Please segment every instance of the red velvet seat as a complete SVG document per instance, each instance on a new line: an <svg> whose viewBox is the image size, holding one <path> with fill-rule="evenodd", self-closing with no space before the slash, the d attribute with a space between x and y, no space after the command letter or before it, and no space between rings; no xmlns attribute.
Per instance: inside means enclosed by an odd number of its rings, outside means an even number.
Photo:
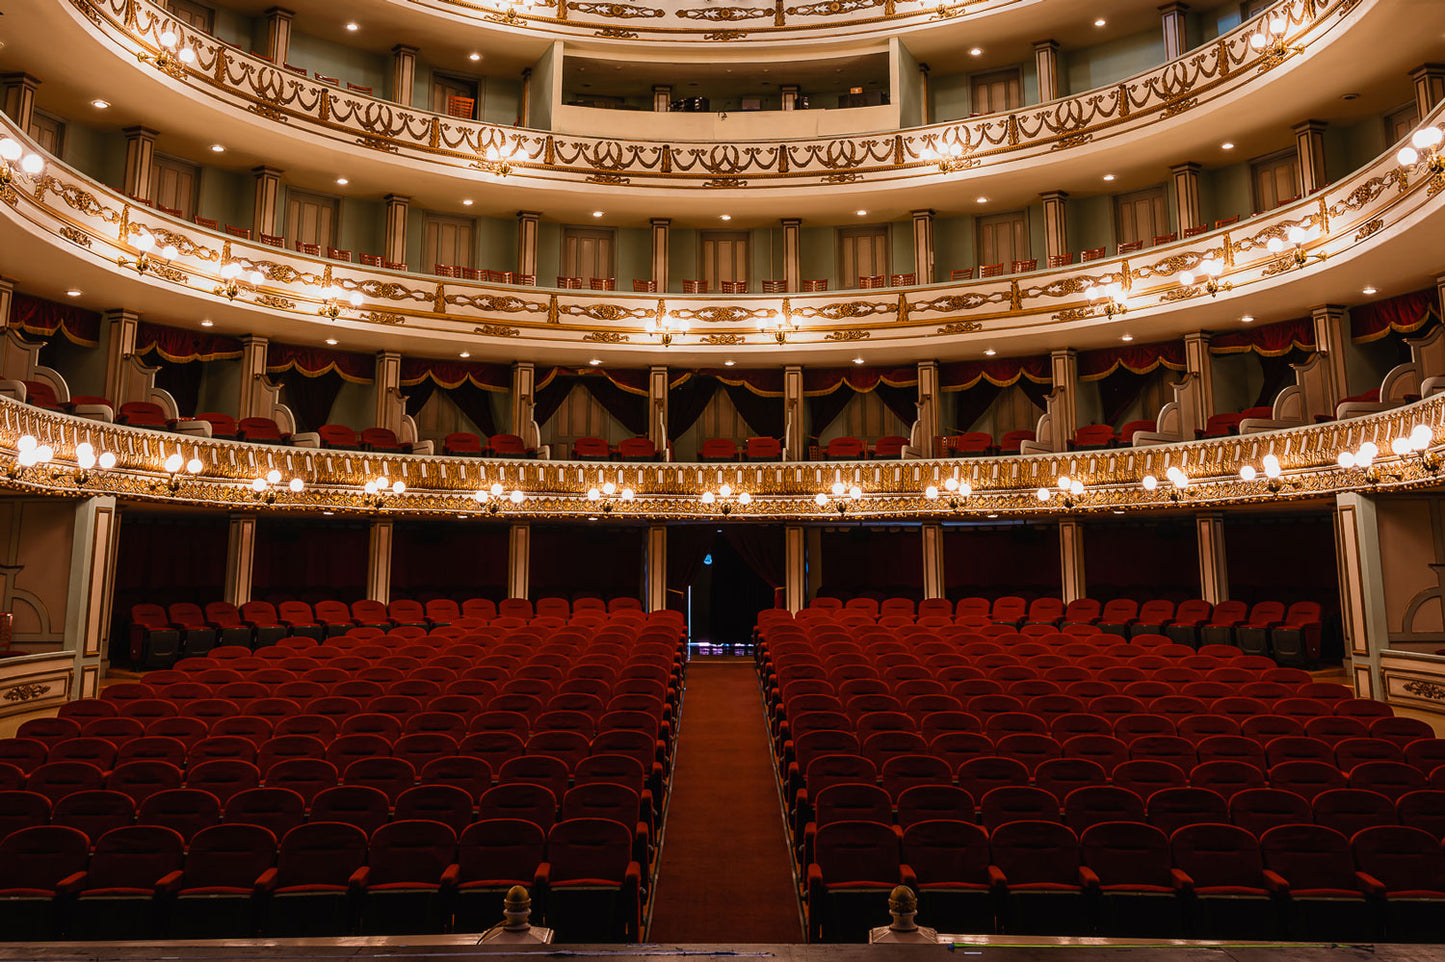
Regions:
<svg viewBox="0 0 1445 962"><path fill-rule="evenodd" d="M329 935L350 930L356 904L369 876L366 869L367 834L358 827L336 822L314 821L293 829L281 840L275 882L263 926L263 933L269 936Z"/></svg>
<svg viewBox="0 0 1445 962"><path fill-rule="evenodd" d="M825 450L825 457L829 460L861 460L867 457L866 447L860 439L853 437L839 437L829 441Z"/></svg>
<svg viewBox="0 0 1445 962"><path fill-rule="evenodd" d="M1081 835L1081 861L1096 879L1097 931L1101 936L1142 938L1177 937L1185 928L1185 902L1175 885L1168 837L1158 829L1134 819L1092 825Z"/></svg>
<svg viewBox="0 0 1445 962"><path fill-rule="evenodd" d="M162 430L168 429L168 420L165 412L159 405L152 402L141 402L133 401L122 404L116 414L116 423L135 427Z"/></svg>
<svg viewBox="0 0 1445 962"><path fill-rule="evenodd" d="M777 438L769 437L751 437L746 439L744 446L744 459L748 461L761 461L768 462L782 460L782 450L781 443Z"/></svg>
<svg viewBox="0 0 1445 962"><path fill-rule="evenodd" d="M290 435L283 435L273 419L260 417L248 417L237 421L237 435L240 440L253 443L276 444L289 443Z"/></svg>
<svg viewBox="0 0 1445 962"><path fill-rule="evenodd" d="M260 905L258 896L269 891L270 879L268 875L276 861L276 839L269 829L247 824L229 824L203 829L190 840L182 870L162 888L174 901L174 911L169 913L166 935L172 938L244 938L254 934Z"/></svg>
<svg viewBox="0 0 1445 962"><path fill-rule="evenodd" d="M512 434L496 434L489 437L488 450L491 455L499 457L531 457L535 455L535 451L528 448L520 436Z"/></svg>
<svg viewBox="0 0 1445 962"><path fill-rule="evenodd" d="M482 455L485 447L481 438L474 434L467 432L451 432L444 437L442 447L442 454L450 456L461 456L478 457Z"/></svg>

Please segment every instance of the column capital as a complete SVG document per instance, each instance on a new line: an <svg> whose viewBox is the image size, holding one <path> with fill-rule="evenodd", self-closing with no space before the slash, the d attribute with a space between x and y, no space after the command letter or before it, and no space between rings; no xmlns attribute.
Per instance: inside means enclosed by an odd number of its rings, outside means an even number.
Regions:
<svg viewBox="0 0 1445 962"><path fill-rule="evenodd" d="M1202 172L1203 167L1200 163L1192 161L1187 161L1171 165L1170 170L1173 175L1188 174L1197 175Z"/></svg>
<svg viewBox="0 0 1445 962"><path fill-rule="evenodd" d="M399 361L402 356L401 352L393 350L379 350L375 352L375 357L378 361L393 360Z"/></svg>
<svg viewBox="0 0 1445 962"><path fill-rule="evenodd" d="M404 195L389 193L382 198L389 205L408 205L412 199L410 195Z"/></svg>
<svg viewBox="0 0 1445 962"><path fill-rule="evenodd" d="M1066 200L1069 196L1068 192L1061 190L1052 190L1050 191L1040 192L1039 197L1045 201L1061 201Z"/></svg>
<svg viewBox="0 0 1445 962"><path fill-rule="evenodd" d="M1182 14L1188 12L1190 8L1189 4L1181 2L1170 2L1159 6L1158 11L1162 14Z"/></svg>
<svg viewBox="0 0 1445 962"><path fill-rule="evenodd" d="M141 125L127 127L122 129L122 134L128 139L139 139L153 141L158 137L159 133L157 130Z"/></svg>
<svg viewBox="0 0 1445 962"><path fill-rule="evenodd" d="M1327 121L1316 119L1308 119L1292 125L1292 129L1296 134L1311 133L1322 133L1327 129L1329 125Z"/></svg>
<svg viewBox="0 0 1445 962"><path fill-rule="evenodd" d="M1061 44L1057 41L1053 39L1041 39L1032 42L1032 46L1035 51L1041 51L1048 50L1057 51L1061 48Z"/></svg>
<svg viewBox="0 0 1445 962"><path fill-rule="evenodd" d="M276 18L289 20L295 17L295 11L279 6L273 6L264 11L264 15L269 18Z"/></svg>
<svg viewBox="0 0 1445 962"><path fill-rule="evenodd" d="M1186 344L1203 344L1207 345L1212 339L1212 332L1202 331L1187 333L1184 337Z"/></svg>
<svg viewBox="0 0 1445 962"><path fill-rule="evenodd" d="M419 48L415 46L406 44L396 44L391 49L391 53L395 56L404 56L409 55L414 56L419 52Z"/></svg>
<svg viewBox="0 0 1445 962"><path fill-rule="evenodd" d="M928 75L931 69L928 63L924 62L920 62L917 64L918 70L921 74Z"/></svg>
<svg viewBox="0 0 1445 962"><path fill-rule="evenodd" d="M912 210L911 213L914 219L931 218L936 215L936 211L930 208Z"/></svg>
<svg viewBox="0 0 1445 962"><path fill-rule="evenodd" d="M38 77L22 71L20 72L9 72L0 74L0 85L7 86L22 85L34 89L40 85L41 81Z"/></svg>
<svg viewBox="0 0 1445 962"><path fill-rule="evenodd" d="M269 343L269 337L265 335L245 334L240 337L243 348L253 346L266 347Z"/></svg>
<svg viewBox="0 0 1445 962"><path fill-rule="evenodd" d="M801 218L781 218L780 222L783 227L799 227L801 223Z"/></svg>
<svg viewBox="0 0 1445 962"><path fill-rule="evenodd" d="M1412 79L1416 79L1441 74L1445 74L1445 63L1428 62L1418 66L1411 70L1410 75ZM14 75L5 75L5 79Z"/></svg>
<svg viewBox="0 0 1445 962"><path fill-rule="evenodd" d="M1051 350L1050 355L1052 359L1064 361L1076 361L1078 354L1077 349L1071 348L1060 348Z"/></svg>
<svg viewBox="0 0 1445 962"><path fill-rule="evenodd" d="M260 165L251 169L251 172L256 178L271 177L279 178L284 173L283 169L272 167L268 165Z"/></svg>
<svg viewBox="0 0 1445 962"><path fill-rule="evenodd" d="M662 217L650 218L650 225L653 227L669 227L671 223L671 218Z"/></svg>
<svg viewBox="0 0 1445 962"><path fill-rule="evenodd" d="M529 221L537 221L542 216L540 212L525 210L519 210L516 215L519 220Z"/></svg>

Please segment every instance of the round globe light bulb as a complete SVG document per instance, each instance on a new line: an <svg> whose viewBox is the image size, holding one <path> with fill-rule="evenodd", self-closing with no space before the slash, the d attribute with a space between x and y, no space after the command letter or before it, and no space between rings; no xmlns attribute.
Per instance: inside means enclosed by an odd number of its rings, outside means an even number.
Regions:
<svg viewBox="0 0 1445 962"><path fill-rule="evenodd" d="M349 303L354 307L359 307L363 302L362 295L358 291L353 291L349 294L348 299Z"/></svg>
<svg viewBox="0 0 1445 962"><path fill-rule="evenodd" d="M267 487L267 483L264 478L257 477L251 483L251 487L254 491L259 492L265 491Z"/></svg>
<svg viewBox="0 0 1445 962"><path fill-rule="evenodd" d="M1347 450L1340 452L1337 458L1337 463L1341 468L1348 469L1355 467L1355 455L1351 452Z"/></svg>
<svg viewBox="0 0 1445 962"><path fill-rule="evenodd" d="M629 487L625 487L621 490L620 495L623 501L629 502L635 499L635 493L633 489ZM740 501L747 495L745 494L740 497Z"/></svg>
<svg viewBox="0 0 1445 962"><path fill-rule="evenodd" d="M161 33L158 39L161 46L169 49L174 48L178 41L177 36L173 31L167 29Z"/></svg>
<svg viewBox="0 0 1445 962"><path fill-rule="evenodd" d="M494 496L501 496L504 490L503 485L499 483L493 483L490 487L490 493Z"/></svg>
<svg viewBox="0 0 1445 962"><path fill-rule="evenodd" d="M601 493L599 489L594 486L587 491L586 496L587 500L592 501L598 501L601 497Z"/></svg>
<svg viewBox="0 0 1445 962"><path fill-rule="evenodd" d="M849 489L848 494L851 499L860 499L863 493L861 488L855 484Z"/></svg>
<svg viewBox="0 0 1445 962"><path fill-rule="evenodd" d="M43 464L48 463L54 458L54 451L51 445L47 444L40 444L34 452L37 463Z"/></svg>
<svg viewBox="0 0 1445 962"><path fill-rule="evenodd" d="M845 485L840 480L833 483L830 490L833 496L842 496L846 489Z"/></svg>
<svg viewBox="0 0 1445 962"><path fill-rule="evenodd" d="M1057 480L1057 485L1061 491L1067 492L1070 488L1071 480L1068 475L1061 475Z"/></svg>
<svg viewBox="0 0 1445 962"><path fill-rule="evenodd" d="M76 458L78 466L82 469L88 470L94 466L96 462L96 456L92 447L89 442L82 442L76 446Z"/></svg>
<svg viewBox="0 0 1445 962"><path fill-rule="evenodd" d="M99 467L103 470L108 470L114 467L117 459L115 454L109 451L105 451L100 454L97 462Z"/></svg>
<svg viewBox="0 0 1445 962"><path fill-rule="evenodd" d="M366 494L371 495L376 494L378 489L375 480L368 480L363 487Z"/></svg>
<svg viewBox="0 0 1445 962"><path fill-rule="evenodd" d="M514 489L509 496L512 503L517 504L522 503L525 497L524 493L518 489Z"/></svg>
<svg viewBox="0 0 1445 962"><path fill-rule="evenodd" d="M390 480L387 476L383 475L375 479L375 483L379 491L390 486Z"/></svg>
<svg viewBox="0 0 1445 962"><path fill-rule="evenodd" d="M971 485L967 482L963 482L958 489L960 494L965 497L969 497L973 492Z"/></svg>
<svg viewBox="0 0 1445 962"><path fill-rule="evenodd" d="M221 270L221 276L225 279L233 279L240 275L242 269L238 263L230 262L223 266Z"/></svg>
<svg viewBox="0 0 1445 962"><path fill-rule="evenodd" d="M1284 242L1279 237L1270 237L1266 244L1267 250L1273 253L1279 253L1283 251L1285 246Z"/></svg>
<svg viewBox="0 0 1445 962"><path fill-rule="evenodd" d="M1419 159L1419 155L1416 149L1410 146L1407 146L1400 149L1396 155L1398 163L1403 166L1412 167L1418 163Z"/></svg>
<svg viewBox="0 0 1445 962"><path fill-rule="evenodd" d="M727 483L723 483L719 489L719 495L724 498L731 497L733 489L731 485Z"/></svg>
<svg viewBox="0 0 1445 962"><path fill-rule="evenodd" d="M1178 282L1181 286L1190 286L1194 284L1195 279L1193 274L1186 270L1179 273L1177 278Z"/></svg>
<svg viewBox="0 0 1445 962"><path fill-rule="evenodd" d="M1158 479L1152 475L1145 475L1141 480L1141 484L1144 490L1151 492L1155 490L1158 484Z"/></svg>
<svg viewBox="0 0 1445 962"><path fill-rule="evenodd" d="M1076 497L1081 495L1084 491L1084 486L1082 482L1076 479L1072 483L1070 489L1070 493Z"/></svg>
<svg viewBox="0 0 1445 962"><path fill-rule="evenodd" d="M305 484L302 478L296 477L291 479L288 485L289 490L294 493L299 493L303 491Z"/></svg>
<svg viewBox="0 0 1445 962"><path fill-rule="evenodd" d="M1240 468L1239 474L1241 479L1246 482L1253 481L1257 475L1256 469L1252 465L1246 464Z"/></svg>
<svg viewBox="0 0 1445 962"><path fill-rule="evenodd" d="M1372 441L1367 440L1360 445L1359 454L1368 456L1372 459L1379 454L1379 447Z"/></svg>
<svg viewBox="0 0 1445 962"><path fill-rule="evenodd" d="M259 271L254 270L250 272L248 279L253 284L260 285L264 280L264 275Z"/></svg>
<svg viewBox="0 0 1445 962"><path fill-rule="evenodd" d="M0 140L0 159L12 162L18 160L21 156L23 151L19 143L7 137Z"/></svg>
<svg viewBox="0 0 1445 962"><path fill-rule="evenodd" d="M269 484L276 484L280 482L282 476L280 470L272 468L274 469L269 470L265 476L266 479Z"/></svg>
<svg viewBox="0 0 1445 962"><path fill-rule="evenodd" d="M200 474L204 467L203 463L199 458L193 457L186 462L186 471L190 474L195 475Z"/></svg>
<svg viewBox="0 0 1445 962"><path fill-rule="evenodd" d="M29 154L24 157L20 164L21 170L28 175L35 176L41 173L44 169L44 160L38 154Z"/></svg>
<svg viewBox="0 0 1445 962"><path fill-rule="evenodd" d="M747 505L751 503L752 497L749 492L744 491L739 493L737 496L737 500L740 505Z"/></svg>
<svg viewBox="0 0 1445 962"><path fill-rule="evenodd" d="M602 486L602 493L609 497L615 494L617 489L615 483L611 481L607 481Z"/></svg>
<svg viewBox="0 0 1445 962"><path fill-rule="evenodd" d="M169 473L175 473L181 470L184 464L184 457L179 453L174 453L167 457L164 463L164 469Z"/></svg>
<svg viewBox="0 0 1445 962"><path fill-rule="evenodd" d="M489 496L488 492L484 490L478 490L472 494L472 498L479 504L484 503L488 500Z"/></svg>
<svg viewBox="0 0 1445 962"><path fill-rule="evenodd" d="M403 494L406 490L406 484L403 480L397 479L391 486L392 493L398 495Z"/></svg>
<svg viewBox="0 0 1445 962"><path fill-rule="evenodd" d="M163 259L172 260L178 256L178 249L173 245L167 244L162 250L160 255Z"/></svg>
<svg viewBox="0 0 1445 962"><path fill-rule="evenodd" d="M954 491L958 489L960 485L959 479L951 477L944 481L943 486L945 490Z"/></svg>
<svg viewBox="0 0 1445 962"><path fill-rule="evenodd" d="M709 505L715 503L716 497L712 491L704 491L701 497L702 504L707 504Z"/></svg>
<svg viewBox="0 0 1445 962"><path fill-rule="evenodd" d="M828 501L828 497L825 493L819 492L814 496L814 502L818 507L822 507L826 505Z"/></svg>
<svg viewBox="0 0 1445 962"><path fill-rule="evenodd" d="M937 499L939 496L939 490L937 486L933 485L928 485L923 492L926 499L933 500Z"/></svg>
<svg viewBox="0 0 1445 962"><path fill-rule="evenodd" d="M139 232L134 245L138 251L147 252L153 248L155 243L154 238L149 232L143 230Z"/></svg>
<svg viewBox="0 0 1445 962"><path fill-rule="evenodd" d="M1183 476L1182 470L1177 466L1170 466L1165 473L1167 479L1171 481L1177 481L1177 479Z"/></svg>
<svg viewBox="0 0 1445 962"><path fill-rule="evenodd" d="M17 450L22 453L29 452L33 452L38 446L38 442L35 437L27 434L20 437L17 442Z"/></svg>
<svg viewBox="0 0 1445 962"><path fill-rule="evenodd" d="M1050 500L1052 496L1052 492L1049 488L1041 487L1036 492L1037 499L1041 502L1046 502Z"/></svg>
<svg viewBox="0 0 1445 962"><path fill-rule="evenodd" d="M1390 445L1393 454L1397 456L1402 456L1411 452L1411 443L1409 438L1404 436L1393 438Z"/></svg>

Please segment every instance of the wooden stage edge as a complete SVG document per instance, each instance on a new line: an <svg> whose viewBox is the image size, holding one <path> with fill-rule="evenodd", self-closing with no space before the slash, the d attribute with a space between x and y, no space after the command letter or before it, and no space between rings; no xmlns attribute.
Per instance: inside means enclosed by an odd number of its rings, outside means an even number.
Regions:
<svg viewBox="0 0 1445 962"><path fill-rule="evenodd" d="M477 946L477 934L444 936L326 939L142 942L96 942L0 943L0 962L235 962L291 960L376 960L380 962L423 962L465 955L495 959L514 958L602 959L611 962L658 962L667 958L753 962L903 962L928 957L936 960L1029 962L1042 957L1058 957L1064 949L1071 962L1118 962L1120 950L1147 951L1149 962L1336 962L1373 959L1383 962L1445 962L1445 946L1430 944L1349 945L1321 943L1219 942L1023 937L957 937L957 942L934 945L814 945L718 944L684 945L658 944L624 945L561 944L530 947L507 945Z"/></svg>

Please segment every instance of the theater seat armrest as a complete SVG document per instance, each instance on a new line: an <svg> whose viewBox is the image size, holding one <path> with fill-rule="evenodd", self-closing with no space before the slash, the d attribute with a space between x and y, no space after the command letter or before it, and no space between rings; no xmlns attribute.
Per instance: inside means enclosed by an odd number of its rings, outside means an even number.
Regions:
<svg viewBox="0 0 1445 962"><path fill-rule="evenodd" d="M1182 893L1192 893L1194 887L1194 883L1192 879L1188 874L1181 870L1176 868L1171 868L1171 875L1172 883L1176 891Z"/></svg>
<svg viewBox="0 0 1445 962"><path fill-rule="evenodd" d="M440 884L443 889L455 889L459 883L460 869L459 864L453 863L448 866L441 875Z"/></svg>
<svg viewBox="0 0 1445 962"><path fill-rule="evenodd" d="M278 874L277 869L273 867L265 870L257 879L253 886L254 894L271 893L276 887Z"/></svg>
<svg viewBox="0 0 1445 962"><path fill-rule="evenodd" d="M900 883L908 887L916 893L918 884L915 871L908 864L900 864Z"/></svg>
<svg viewBox="0 0 1445 962"><path fill-rule="evenodd" d="M640 864L636 861L633 861L628 864L624 878L624 884L633 887L637 887L641 885L642 872Z"/></svg>
<svg viewBox="0 0 1445 962"><path fill-rule="evenodd" d="M1268 869L1263 869L1263 875L1266 885L1271 894L1283 897L1289 895L1289 884L1286 879L1277 873Z"/></svg>
<svg viewBox="0 0 1445 962"><path fill-rule="evenodd" d="M179 889L184 873L180 870L175 870L165 875L156 882L156 889L159 894L164 894L168 895L173 894Z"/></svg>
<svg viewBox="0 0 1445 962"><path fill-rule="evenodd" d="M348 881L348 888L353 893L357 893L366 888L369 880L369 866L361 866L351 876Z"/></svg>
<svg viewBox="0 0 1445 962"><path fill-rule="evenodd" d="M411 443L408 447L406 452L416 455L432 456L434 452L434 446L433 442L428 440Z"/></svg>
<svg viewBox="0 0 1445 962"><path fill-rule="evenodd" d="M293 446L313 448L317 448L321 447L319 434L315 432L299 432L291 436L290 442Z"/></svg>
<svg viewBox="0 0 1445 962"><path fill-rule="evenodd" d="M823 881L821 869L815 862L808 865L806 876L807 885L810 891L816 886L821 888Z"/></svg>
<svg viewBox="0 0 1445 962"><path fill-rule="evenodd" d="M1385 896L1386 892L1386 888L1383 883L1368 873L1357 871L1356 873L1357 881L1363 891L1373 897L1381 898Z"/></svg>
<svg viewBox="0 0 1445 962"><path fill-rule="evenodd" d="M533 883L535 888L541 888L545 889L548 886L550 878L550 862L540 862L534 874Z"/></svg>
<svg viewBox="0 0 1445 962"><path fill-rule="evenodd" d="M56 893L63 895L75 895L82 889L87 878L87 872L81 871L72 874L60 880L56 885Z"/></svg>
<svg viewBox="0 0 1445 962"><path fill-rule="evenodd" d="M1003 871L997 866L990 864L988 867L987 872L989 883L992 888L999 889L1007 888L1007 880Z"/></svg>
<svg viewBox="0 0 1445 962"><path fill-rule="evenodd" d="M1095 871L1087 866L1080 866L1079 871L1080 884L1087 890L1097 892L1100 887L1100 880Z"/></svg>

